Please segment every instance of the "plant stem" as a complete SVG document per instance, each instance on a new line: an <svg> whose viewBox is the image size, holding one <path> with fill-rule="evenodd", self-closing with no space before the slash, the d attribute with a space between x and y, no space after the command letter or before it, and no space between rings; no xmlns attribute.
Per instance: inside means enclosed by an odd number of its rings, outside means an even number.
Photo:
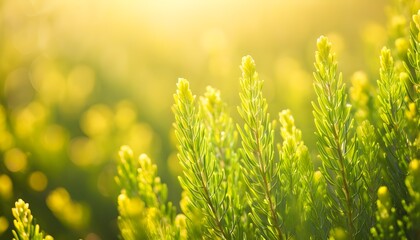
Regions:
<svg viewBox="0 0 420 240"><path fill-rule="evenodd" d="M222 219L218 214L216 209L211 198L210 194L208 190L208 177L205 173L204 165L199 163L203 163L203 159L200 157L199 150L195 149L193 143L191 143L191 149L193 149L195 158L196 158L198 165L200 173L200 177L199 179L202 187L204 191L204 196L207 203L210 208L211 212L213 216L213 219L222 235L224 239L231 239L230 237L225 231L222 225L221 220ZM194 137L193 125L194 124L191 124L189 129L192 137L193 135ZM195 140L191 137L191 141Z"/></svg>
<svg viewBox="0 0 420 240"><path fill-rule="evenodd" d="M343 179L343 184L346 201L347 207L347 213L346 215L349 227L349 233L352 238L354 233L355 229L353 222L353 218L352 203L350 194L348 181L346 175L346 170L344 164L344 156L341 147L341 143L338 137L337 128L335 124L334 128L334 132L333 132L335 140L337 147L337 153L339 157L340 171L341 174Z"/></svg>
<svg viewBox="0 0 420 240"><path fill-rule="evenodd" d="M279 240L283 239L282 232L280 228L279 220L271 199L271 189L269 186L268 180L267 179L265 165L262 158L262 150L260 147L260 137L257 128L253 130L255 140L256 138L257 154L260 168L260 172L263 177L264 187L263 185L265 192L265 196L268 201L270 209L271 216L273 220L274 224L278 237ZM255 118L255 122L257 122Z"/></svg>

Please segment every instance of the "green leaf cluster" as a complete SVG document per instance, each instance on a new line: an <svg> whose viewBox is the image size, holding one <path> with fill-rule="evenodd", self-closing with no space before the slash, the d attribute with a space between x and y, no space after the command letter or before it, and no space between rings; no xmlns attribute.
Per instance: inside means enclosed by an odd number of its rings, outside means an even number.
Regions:
<svg viewBox="0 0 420 240"><path fill-rule="evenodd" d="M14 236L13 240L53 240L53 237L50 236L41 231L40 226L36 222L36 221L32 215L31 211L29 208L29 204L24 202L21 198L15 204L15 208L12 208L12 213L15 219L14 222L15 230L13 230L13 236Z"/></svg>
<svg viewBox="0 0 420 240"><path fill-rule="evenodd" d="M302 139L302 133L296 126L290 110L281 111L277 120L272 120L268 112L268 104L262 93L263 81L259 78L254 60L248 55L242 58L239 96L241 101L237 109L241 120L235 124L229 114L227 105L222 100L220 91L209 86L203 97L198 98L191 92L188 80L179 79L174 97L175 132L178 142L178 158L184 174L178 178L184 190L180 206L183 213L178 215L184 222L175 226L175 210L167 202L163 185L156 178L156 168L144 164L136 165L129 151L122 151L118 182L123 190L122 197L137 198L141 202L138 215L125 218L120 204L120 226L123 238L129 238L126 232L142 230L146 234L139 236L154 239L168 238L209 239L414 239L419 235L420 194L419 189L419 97L420 58L419 53L419 15L414 15L411 27L411 39L406 58L399 58L395 61L391 50L385 47L381 50L379 77L376 88L363 76L358 76L349 91L338 68L335 54L327 37L322 36L318 39L315 57L314 87L317 98L312 104L316 130L319 167L314 166L314 160ZM150 177L143 181L139 174L148 170ZM155 211L154 215L147 215L151 208Z"/></svg>
<svg viewBox="0 0 420 240"><path fill-rule="evenodd" d="M384 47L379 56L380 68L376 87L363 75L356 76L349 91L338 68L336 57L329 38L322 36L318 39L314 65L314 88L317 98L312 104L317 140L318 159L312 156L302 139L302 133L296 126L290 110L281 111L277 120L272 120L268 112L268 103L263 94L263 81L259 78L254 60L248 55L242 58L239 98L241 102L237 109L241 119L236 124L230 115L228 106L222 99L219 89L208 87L204 96L197 98L192 92L187 80L179 78L172 108L175 116L174 128L178 144L178 157L183 173L179 178L183 191L179 212L167 198L168 189L157 175L157 167L147 155L143 154L137 159L127 145L120 150L116 181L120 189L118 200L118 223L122 239L418 239L420 235L420 40L420 11L413 15L407 40L402 27L394 35L397 50ZM53 239L43 234L32 216L28 205L19 199L12 211L15 218L15 239ZM409 43L405 50L400 46L405 41ZM321 162L317 168L314 163L317 159Z"/></svg>
<svg viewBox="0 0 420 240"><path fill-rule="evenodd" d="M172 203L167 201L167 188L157 176L157 166L151 162L151 160L147 155L143 154L136 160L131 149L127 146L122 146L120 152L120 161L118 167L118 174L116 177L116 181L122 191L118 197L118 213L119 211L118 223L121 233L122 239L180 239L185 232L185 217L182 215L176 215L176 210Z"/></svg>

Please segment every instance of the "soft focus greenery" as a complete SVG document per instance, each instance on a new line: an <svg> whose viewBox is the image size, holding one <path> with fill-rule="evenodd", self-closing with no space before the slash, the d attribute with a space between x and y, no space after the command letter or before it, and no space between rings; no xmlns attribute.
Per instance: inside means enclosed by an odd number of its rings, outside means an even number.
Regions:
<svg viewBox="0 0 420 240"><path fill-rule="evenodd" d="M143 234L159 239L163 236L182 238L192 234L238 238L259 232L262 236L297 237L339 235L348 227L354 228L353 235L362 234L409 234L410 224L418 227L419 215L416 157L418 160L418 83L419 69L418 17L411 19L419 8L419 2L407 0L381 1L359 1L306 0L260 3L238 1L216 2L169 1L165 2L127 1L38 1L6 0L0 2L0 238L10 239L24 232L12 221L16 214L10 209L29 209L19 198L29 202L37 222L25 226L40 238L50 238L37 227L58 239L91 239L142 238ZM326 99L317 99L322 93L322 87L313 88L315 40L324 33L333 44L331 52L337 52L338 69L346 86L332 105L336 107L351 103L350 113L337 108L332 121L343 121L339 131L350 130L335 143L351 149L342 156L347 168L357 166L354 170L335 173L334 156L323 144L329 133L313 119L311 100L318 108L315 117L328 113ZM258 64L259 79L264 79L264 89L260 80L250 81L255 84L251 91L237 67L241 56L251 54ZM180 76L189 78L193 92L206 91L201 98L188 102L179 94L171 113L176 80ZM335 177L338 183L357 181L357 187L344 194L335 188ZM262 144L244 140L248 131L261 131ZM334 210L323 200L324 195L347 203ZM241 162L256 163L252 153L257 150L263 154L255 168L244 168ZM200 136L200 141L176 148L192 136ZM354 222L343 219L336 213L357 214ZM257 123L249 113L261 108ZM206 157L197 165L190 156L195 155ZM187 81L180 81L177 87L185 92ZM267 177L253 177L256 172L267 171ZM248 58L242 68L243 73L253 61ZM189 191L190 184L207 187ZM381 221L385 213L391 216L390 221ZM377 161L389 163L381 168L377 168ZM243 179L237 172L246 172L248 179ZM358 197L353 204L347 194ZM313 206L318 211L308 211L307 204ZM330 226L334 216L339 226ZM316 64L317 73L326 66ZM247 204L258 204L251 212ZM194 126L193 121L203 122L203 126ZM118 151L123 144L124 148L119 158ZM192 118L187 123L180 116ZM363 225L364 233L355 231ZM323 81L318 75L315 85ZM177 108L183 104L192 109ZM139 235L131 235L136 228ZM195 176L198 170L204 175ZM217 90L206 85L218 86ZM386 138L378 138L378 132ZM218 183L206 185L207 181Z"/></svg>
<svg viewBox="0 0 420 240"><path fill-rule="evenodd" d="M380 58L380 77L378 81L377 104L369 110L382 119L372 125L367 118L361 123L355 121L346 86L342 80L342 74L337 72L337 64L331 43L325 35L318 38L315 56L314 88L318 99L312 104L321 166L318 171L313 165L307 148L301 140L301 132L295 127L293 118L288 109L280 113L280 132L283 142L278 144L279 153L275 154L275 121L270 120L267 101L262 92L263 82L256 71L256 64L250 56L243 57L241 67L242 72L240 96L241 102L238 110L244 125L236 124L236 131L218 91L210 87L199 104L186 79L179 79L174 97L175 132L178 142L179 160L184 172L179 178L183 191L182 212L175 217L173 204L166 199L166 187L156 175L156 167L146 155L140 155L138 161L134 159L131 149L124 145L120 151L120 161L117 178L121 191L118 200L120 230L123 239L369 239L417 239L420 235L420 183L420 127L419 115L404 114L412 105L415 113L419 112L420 87L420 55L417 49L420 27L417 22L420 16L420 10L413 17L411 28L409 63L403 62L404 68L397 70L390 50L383 47ZM403 78L396 81L395 76Z"/></svg>

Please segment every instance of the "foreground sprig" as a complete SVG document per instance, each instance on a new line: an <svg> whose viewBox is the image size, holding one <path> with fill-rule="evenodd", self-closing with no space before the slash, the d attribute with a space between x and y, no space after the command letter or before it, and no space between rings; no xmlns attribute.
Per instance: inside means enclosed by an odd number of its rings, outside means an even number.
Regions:
<svg viewBox="0 0 420 240"><path fill-rule="evenodd" d="M318 233L325 239L327 235L322 235L326 226L325 222L325 207L322 202L322 185L324 183L319 176L320 172L316 173L318 179L313 178L315 174L313 164L310 158L308 150L302 139L302 133L295 125L294 119L290 110L284 110L279 114L280 130L280 134L282 138L282 143L278 145L280 162L280 185L282 196L282 203L279 209L284 220L283 228L286 229L284 233L287 237L295 237L298 239L307 239Z"/></svg>
<svg viewBox="0 0 420 240"><path fill-rule="evenodd" d="M410 162L409 167L408 175L406 178L405 183L408 190L409 196L407 200L404 199L402 203L407 214L403 219L405 222L406 226L409 236L413 239L420 237L420 160L415 159Z"/></svg>
<svg viewBox="0 0 420 240"><path fill-rule="evenodd" d="M120 159L116 181L122 191L118 197L118 209L119 213L118 222L121 233L121 237L126 240L143 239L182 239L186 237L185 228L185 216L181 215L176 216L176 210L172 203L167 201L167 187L161 181L157 174L157 167L146 154L142 154L136 161L131 150L128 146L122 146L120 152Z"/></svg>
<svg viewBox="0 0 420 240"><path fill-rule="evenodd" d="M419 36L420 32L420 10L415 14L413 15L411 24L410 47L407 54L407 63L405 63L405 68L410 81L405 81L405 85L407 93L408 98L407 107L405 114L408 122L406 131L408 135L408 139L410 150L410 159L420 158L420 136L419 132L420 120L420 40Z"/></svg>
<svg viewBox="0 0 420 240"><path fill-rule="evenodd" d="M235 229L236 222L232 221L227 221L226 214L229 209L229 200L227 197L227 187L224 183L225 175L225 170L220 167L220 163L216 159L215 153L211 148L207 138L208 134L204 125L202 116L198 110L196 100L191 91L187 80L183 79L179 79L177 86L177 91L174 96L175 102L173 109L175 116L175 131L179 144L179 152L178 157L185 174L179 178L181 185L184 189L192 206L198 210L202 211L204 217L202 221L204 232L208 237L219 237L225 239L232 239L232 234ZM190 220L194 217L186 215Z"/></svg>
<svg viewBox="0 0 420 240"><path fill-rule="evenodd" d="M262 91L263 81L259 79L258 74L256 71L254 61L249 55L242 59L241 71L242 69L242 77L240 82L241 88L240 96L241 100L241 104L238 108L238 112L244 121L243 127L238 127L242 140L242 145L243 149L242 154L243 162L242 164L245 177L244 179L249 189L248 199L252 208L251 218L258 229L258 233L263 235L266 238L271 238L282 239L283 237L280 209L281 195L279 189L279 164L274 157L274 132L267 109L268 107L266 100L262 95Z"/></svg>
<svg viewBox="0 0 420 240"><path fill-rule="evenodd" d="M383 124L379 134L382 136L381 141L386 154L385 159L386 161L384 166L388 176L386 179L387 185L390 186L391 192L399 196L407 197L407 191L404 185L404 178L407 172L407 168L409 159L409 150L407 138L407 135L404 129L407 123L404 114L405 105L404 104L405 93L403 85L399 78L402 74L400 75L395 71L394 60L389 49L384 47L381 52L380 61L381 66L380 71L380 78L378 81L378 90L379 88L378 98L380 105L379 112Z"/></svg>
<svg viewBox="0 0 420 240"><path fill-rule="evenodd" d="M317 48L315 65L316 71L314 74L315 79L314 86L317 97L317 103L313 103L315 123L317 129L318 143L317 141L318 148L322 162L322 171L330 187L328 188L331 213L330 218L333 226L345 229L346 234L351 238L355 238L366 233L362 232L363 226L362 220L359 215L362 212L360 198L361 199L359 187L361 183L361 173L357 167L359 162L356 149L356 140L354 136L353 123L353 118L351 112L351 107L347 101L347 95L345 86L342 80L342 75L337 73L337 64L334 53L331 50L331 44L326 37L321 36L317 42Z"/></svg>
<svg viewBox="0 0 420 240"><path fill-rule="evenodd" d="M36 222L29 208L29 204L24 202L21 198L15 204L15 208L12 208L12 213L15 219L14 224L16 230L13 230L14 240L53 240L53 237L42 232L39 226Z"/></svg>
<svg viewBox="0 0 420 240"><path fill-rule="evenodd" d="M227 104L223 102L220 91L212 87L208 86L203 97L200 97L200 103L199 107L200 113L203 117L203 121L206 131L206 140L214 153L218 168L223 169L224 175L221 186L226 189L226 197L222 204L229 206L224 216L230 228L230 233L233 239L243 239L245 234L252 232L253 228L249 226L249 220L244 210L248 208L247 204L243 204L245 193L244 183L241 181L242 175L240 168L238 149L238 135L233 120L230 116L228 111Z"/></svg>

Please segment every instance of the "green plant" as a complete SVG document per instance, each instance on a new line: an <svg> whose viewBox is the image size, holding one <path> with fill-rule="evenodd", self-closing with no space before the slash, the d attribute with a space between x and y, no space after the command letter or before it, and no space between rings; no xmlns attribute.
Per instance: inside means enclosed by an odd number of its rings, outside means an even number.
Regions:
<svg viewBox="0 0 420 240"><path fill-rule="evenodd" d="M156 238L155 232L167 233L158 238L183 239L209 238L232 239L326 239L364 239L371 238L384 239L407 238L413 239L419 236L420 177L419 170L419 76L419 15L415 15L411 29L411 43L406 60L402 58L404 68L396 68L391 52L386 47L381 51L377 102L362 110L370 113L355 115L359 111L350 104L361 100L354 94L349 102L346 86L337 70L337 63L328 38L322 36L318 39L315 60L314 86L318 101L313 103L318 149L321 167L316 169L289 110L282 111L279 116L281 142L277 144L278 154L275 150L277 122L270 119L267 102L262 93L263 81L259 79L253 59L249 56L242 58L242 70L239 113L243 123L234 125L220 96L219 91L209 87L199 102L191 92L188 81L182 78L178 82L173 109L175 116L175 132L178 140L179 158L184 173L179 179L184 190L181 206L183 213L175 217L184 220L182 224L174 224L174 214L156 214L151 220L147 213L154 209L166 209L173 204L161 201L150 204L151 189L161 189L151 181L140 181L143 171L150 171L153 176L156 172L141 164L140 168L127 155L128 150L124 147L118 177L123 195L134 191L145 211L135 219L128 219L126 224L121 225L123 237L126 231L139 231L149 238ZM367 84L351 88L359 88L359 96L371 98ZM147 229L131 225L128 230L124 227L147 220ZM120 220L125 218L124 206L119 199ZM155 221L165 225L163 232Z"/></svg>
<svg viewBox="0 0 420 240"><path fill-rule="evenodd" d="M327 181L328 185L328 200L327 204L331 211L330 218L339 227L346 229L346 234L352 238L367 237L365 223L370 224L370 220L363 216L364 208L371 209L373 200L363 195L363 191L373 182L367 177L362 178L362 175L368 176L363 172L369 169L363 168L363 164L362 160L367 160L366 157L360 157L358 147L363 148L363 144L369 144L369 142L359 141L354 132L354 123L351 109L351 105L347 103L347 95L345 87L343 83L341 74L337 75L337 65L334 54L331 51L331 44L325 36L318 39L318 48L315 65L316 69L315 75L315 91L318 97L317 104L313 104L314 108L315 124L317 129L318 143L318 147L322 164L321 170ZM380 171L376 170L373 174L377 174ZM360 151L360 156L365 152ZM375 161L377 159L370 159L368 160ZM370 164L376 165L374 161Z"/></svg>
<svg viewBox="0 0 420 240"><path fill-rule="evenodd" d="M160 182L160 178L156 176L157 167L151 161L148 156L143 154L139 157L138 161L134 159L132 150L125 146L121 148L120 155L121 161L118 167L118 174L116 181L122 190L118 198L118 209L119 213L118 224L121 232L121 236L125 239L138 239L151 238L155 239L178 238L182 235L184 221L182 217L175 218L175 209L170 202L166 203L167 197L167 190L166 185Z"/></svg>
<svg viewBox="0 0 420 240"><path fill-rule="evenodd" d="M31 211L29 208L29 204L25 203L21 198L15 204L15 208L12 209L12 212L15 219L14 224L16 230L13 230L14 240L54 240L50 235L46 235L41 231L39 226L36 222L34 218L31 213Z"/></svg>
<svg viewBox="0 0 420 240"><path fill-rule="evenodd" d="M349 94L336 60L330 40L323 36L318 39L315 57L314 87L317 98L313 103L313 113L316 129L318 156L321 163L319 168L315 168L314 161L302 139L302 133L295 125L294 118L289 110L280 111L278 121L270 119L267 102L262 93L263 81L259 79L254 60L249 56L244 57L241 64L240 95L241 105L237 108L242 122L235 124L218 90L208 87L203 97L197 98L191 91L187 80L179 79L174 97L175 133L178 143L178 158L184 173L179 178L183 191L179 214L173 203L168 201L167 188L157 175L157 167L147 155L142 154L137 160L128 145L121 147L116 179L120 192L118 199L118 225L123 239L356 239L418 239L420 235L420 85L420 10L413 18L410 28L409 40L405 39L403 31L395 36L397 55L392 53L395 49L383 48L381 52L379 76L376 89L361 77L354 81ZM52 239L50 235L45 236L34 221L27 204L20 199L12 211L15 218L15 239ZM405 40L409 43L405 51L401 46Z"/></svg>

